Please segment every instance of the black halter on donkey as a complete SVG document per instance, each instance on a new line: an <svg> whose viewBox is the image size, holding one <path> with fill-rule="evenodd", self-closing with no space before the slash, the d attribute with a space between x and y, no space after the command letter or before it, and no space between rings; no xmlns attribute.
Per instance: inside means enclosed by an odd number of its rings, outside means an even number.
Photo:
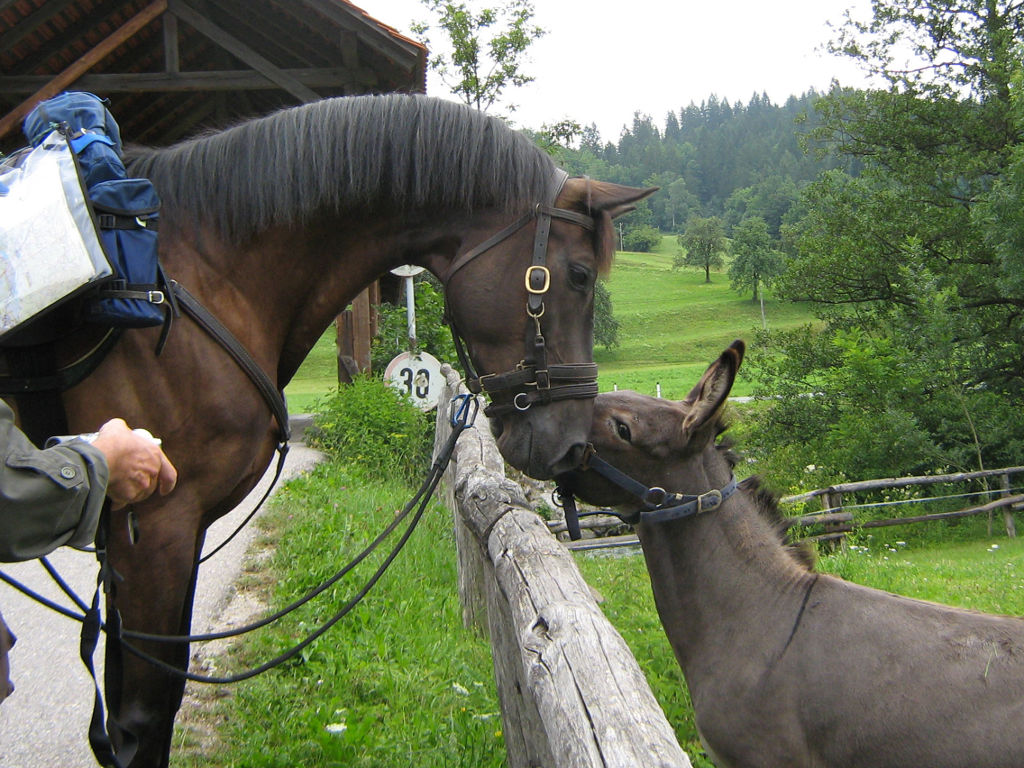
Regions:
<svg viewBox="0 0 1024 768"><path fill-rule="evenodd" d="M588 446L578 470L594 472L632 496L641 504L641 508L629 513L607 510L603 511L618 518L623 522L631 525L666 522L702 514L718 509L722 503L736 492L738 484L734 476L720 489L716 489L697 495L670 492L659 486L648 486L623 472L599 456L592 446ZM563 480L556 488L557 503L563 508L567 529L572 540L579 540L581 536L578 511L573 490Z"/></svg>
<svg viewBox="0 0 1024 768"><path fill-rule="evenodd" d="M593 217L553 206L569 175L561 169L555 169L546 200L536 204L531 211L455 260L443 278L446 289L453 275L471 261L485 253L530 223L536 221L531 265L526 269L524 280L528 296L526 312L535 324L535 333L523 359L515 370L479 376L471 363L461 336L450 314L446 312L459 360L466 377L466 387L474 394L487 393L491 398L512 396L508 402L493 402L485 408L485 415L491 417L528 409L535 403L546 404L556 400L597 397L597 364L589 363L549 365L541 321L545 311L544 298L550 287L550 271L546 265L551 218L565 220L592 232L596 226Z"/></svg>

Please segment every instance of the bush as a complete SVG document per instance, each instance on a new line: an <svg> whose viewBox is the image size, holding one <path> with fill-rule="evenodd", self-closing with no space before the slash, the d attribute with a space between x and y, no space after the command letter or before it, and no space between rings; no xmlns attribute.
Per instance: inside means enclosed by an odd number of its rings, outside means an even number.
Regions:
<svg viewBox="0 0 1024 768"><path fill-rule="evenodd" d="M443 362L453 362L456 357L450 330L443 321L444 309L444 297L443 290L433 277L426 272L416 278L415 291L417 341L419 348ZM377 334L371 342L371 365L373 371L384 371L388 364L396 355L409 350L406 300L402 299L399 304L381 303L379 309Z"/></svg>
<svg viewBox="0 0 1024 768"><path fill-rule="evenodd" d="M625 251L642 252L650 252L661 243L662 237L660 232L657 228L645 225L641 225L630 229L623 235L623 247Z"/></svg>
<svg viewBox="0 0 1024 768"><path fill-rule="evenodd" d="M360 375L352 384L343 385L316 402L314 421L306 434L307 444L322 450L350 467L378 474L383 472L414 483L423 477L430 465L433 443L433 415L423 413L380 379Z"/></svg>

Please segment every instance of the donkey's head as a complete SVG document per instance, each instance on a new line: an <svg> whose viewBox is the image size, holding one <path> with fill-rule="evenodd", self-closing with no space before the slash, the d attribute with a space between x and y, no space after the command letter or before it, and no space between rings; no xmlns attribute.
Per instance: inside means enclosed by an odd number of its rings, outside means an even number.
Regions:
<svg viewBox="0 0 1024 768"><path fill-rule="evenodd" d="M696 493L710 487L702 465L695 459L713 444L720 429L718 418L732 387L744 353L744 343L738 340L733 342L707 370L685 399L677 402L626 391L600 394L596 399L589 440L597 454L620 471L648 486L659 486L670 490ZM634 499L631 495L592 470L578 469L560 477L560 484L589 503L603 505L626 504Z"/></svg>

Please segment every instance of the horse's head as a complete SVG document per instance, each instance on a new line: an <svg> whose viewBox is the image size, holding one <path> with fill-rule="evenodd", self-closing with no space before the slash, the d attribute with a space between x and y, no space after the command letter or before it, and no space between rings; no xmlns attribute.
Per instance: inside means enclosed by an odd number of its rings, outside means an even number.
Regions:
<svg viewBox="0 0 1024 768"><path fill-rule="evenodd" d="M632 209L634 203L655 191L565 177L559 170L546 201L540 201L531 212L480 242L467 242L456 252L445 273L450 319L458 336L465 340L467 354L460 354L470 388L485 391L493 401L487 412L502 455L510 464L534 477L546 479L576 464L585 444L597 389L593 350L593 316L594 286L598 275L609 268L614 248L613 218Z"/></svg>
<svg viewBox="0 0 1024 768"><path fill-rule="evenodd" d="M719 428L719 415L733 384L744 353L744 343L737 340L711 365L685 399L679 402L642 395L629 391L603 393L596 398L589 440L597 455L618 470L648 487L658 487L673 491L697 492L709 486L707 478L699 477L704 469L693 459L715 441ZM635 502L636 498L622 486L614 483L598 472L584 468L574 470L559 477L560 485L590 503L611 506Z"/></svg>

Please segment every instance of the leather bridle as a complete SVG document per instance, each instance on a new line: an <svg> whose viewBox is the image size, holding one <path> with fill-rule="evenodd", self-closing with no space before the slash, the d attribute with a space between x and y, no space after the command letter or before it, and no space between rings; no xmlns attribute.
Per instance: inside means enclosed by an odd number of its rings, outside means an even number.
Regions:
<svg viewBox="0 0 1024 768"><path fill-rule="evenodd" d="M550 272L546 263L551 220L556 219L569 222L591 231L597 227L592 217L553 205L569 176L564 170L556 169L544 202L537 203L531 211L454 260L442 279L445 286L446 316L452 332L457 354L466 376L466 387L474 394L487 393L492 399L501 398L503 402L493 402L485 408L485 414L490 417L527 410L534 404L546 404L558 400L595 398L598 392L596 363L548 364L546 342L540 322L545 310L544 298L550 287ZM523 360L512 371L479 375L472 364L461 334L456 327L449 306L448 286L453 275L471 261L487 252L532 222L536 221L532 260L525 273L527 296L526 314L533 321L535 329L532 340L527 342Z"/></svg>

